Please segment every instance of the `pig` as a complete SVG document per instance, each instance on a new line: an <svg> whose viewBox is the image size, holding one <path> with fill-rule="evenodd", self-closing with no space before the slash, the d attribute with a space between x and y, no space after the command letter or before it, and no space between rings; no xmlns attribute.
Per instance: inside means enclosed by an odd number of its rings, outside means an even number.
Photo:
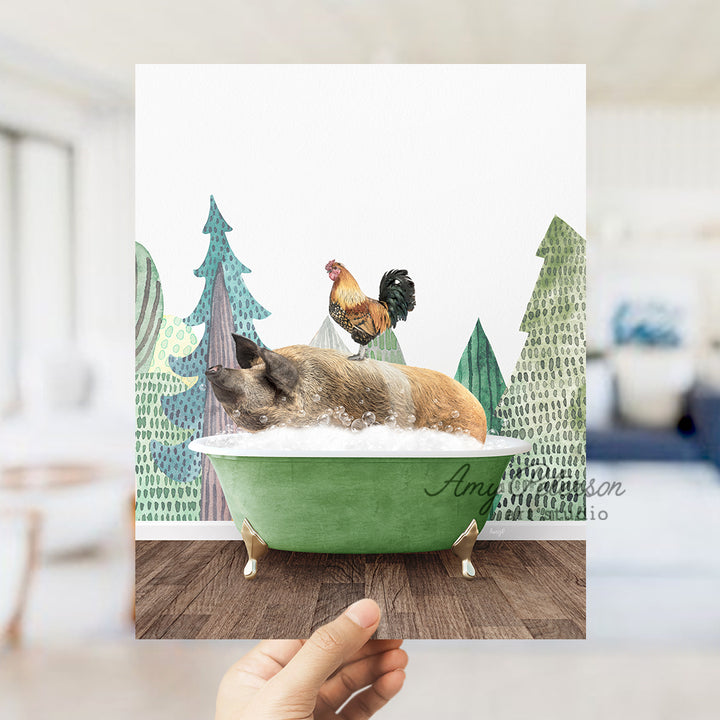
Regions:
<svg viewBox="0 0 720 720"><path fill-rule="evenodd" d="M347 426L369 412L374 413L376 423L397 425L402 428L435 428L446 431L465 430L482 443L486 437L486 415L481 403L460 383L437 371L369 359L362 363L353 362L336 350L297 345L272 350L260 347L248 338L233 334L239 368L228 368L218 365L208 368L206 376L216 397L237 427L254 433L276 425L301 427L323 422Z"/></svg>

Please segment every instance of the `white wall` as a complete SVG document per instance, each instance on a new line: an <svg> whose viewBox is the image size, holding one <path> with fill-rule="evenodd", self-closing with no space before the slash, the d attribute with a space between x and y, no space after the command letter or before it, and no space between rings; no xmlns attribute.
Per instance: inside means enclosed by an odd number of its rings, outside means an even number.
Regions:
<svg viewBox="0 0 720 720"><path fill-rule="evenodd" d="M134 417L134 198L133 116L129 111L100 112L89 120L82 142L77 145L77 182L76 193L78 209L77 244L77 274L78 332L84 354L91 362L96 374L94 405L102 411L119 412L128 417Z"/></svg>
<svg viewBox="0 0 720 720"><path fill-rule="evenodd" d="M5 261L11 243L20 260L15 271L4 261L2 272L14 272L17 282L16 299L2 305L3 328L21 327L20 333L12 330L0 356L0 386L8 383L8 369L15 360L19 364L26 410L46 403L42 383L32 382L36 366L52 362L73 380L73 369L89 362L95 379L94 406L111 416L121 415L129 420L133 415L133 310L132 306L133 260L133 118L130 106L98 102L55 91L6 70L1 73L0 124L30 138L18 143L17 202L14 209L18 222L18 236L11 237L6 231L12 207L0 207L1 252ZM9 180L0 162L0 185ZM70 176L70 154L62 145L71 148L74 167ZM2 283L3 293L9 297L9 283ZM0 160L8 151L0 144ZM64 200L71 197L72 207Z"/></svg>
<svg viewBox="0 0 720 720"><path fill-rule="evenodd" d="M310 341L326 316L330 284L323 269L329 259L343 261L369 296L376 297L381 273L393 267L407 268L416 283L417 309L395 329L408 364L429 367L452 375L479 315L505 378L509 379L526 338L519 328L543 261L535 253L555 214L585 234L585 66L328 65L324 66L158 65L137 68L137 236L154 257L162 281L166 314L190 315L202 291L204 281L192 276L207 252L207 237L202 235L211 193L233 231L227 237L237 257L254 271L245 277L250 293L273 314L256 325L259 335L271 348Z"/></svg>
<svg viewBox="0 0 720 720"><path fill-rule="evenodd" d="M15 344L16 315L13 304L15 278L11 268L11 259L15 252L15 239L13 235L13 185L14 147L10 137L0 134L0 325L5 339L0 344L0 417L15 405L18 393L16 371L17 364Z"/></svg>
<svg viewBox="0 0 720 720"><path fill-rule="evenodd" d="M30 411L41 410L46 402L46 376L49 364L57 362L74 344L74 292L75 276L72 252L72 158L68 148L41 139L24 138L17 141L16 152L17 233L14 238L16 245L15 257L17 342L22 407Z"/></svg>
<svg viewBox="0 0 720 720"><path fill-rule="evenodd" d="M716 279L720 265L720 109L716 107L690 106L594 106L588 110L588 144L589 328L588 341L590 349L607 346L609 338L609 316L612 311L612 300L620 290L642 283L649 290L687 298L692 310L689 329L700 355L706 352L710 341L720 338L720 285Z"/></svg>

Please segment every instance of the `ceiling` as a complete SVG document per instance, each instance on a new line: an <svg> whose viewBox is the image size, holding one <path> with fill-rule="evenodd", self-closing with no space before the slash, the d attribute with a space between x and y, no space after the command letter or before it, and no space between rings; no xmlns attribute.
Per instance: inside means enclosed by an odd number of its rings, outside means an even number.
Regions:
<svg viewBox="0 0 720 720"><path fill-rule="evenodd" d="M132 103L134 63L396 62L461 63L586 63L589 103L720 103L720 3L715 0L506 0L238 0L126 0L114 3L91 0L27 0L0 4L0 68L75 94Z"/></svg>

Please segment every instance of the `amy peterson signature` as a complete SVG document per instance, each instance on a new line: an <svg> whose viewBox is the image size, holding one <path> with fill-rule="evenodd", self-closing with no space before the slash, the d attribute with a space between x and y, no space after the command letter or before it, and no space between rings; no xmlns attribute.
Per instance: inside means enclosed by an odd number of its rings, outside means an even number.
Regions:
<svg viewBox="0 0 720 720"><path fill-rule="evenodd" d="M490 510L498 490L496 482L489 483L469 481L465 479L470 469L470 465L466 463L459 467L451 477L442 484L440 488L433 492L424 487L424 491L428 496L433 497L440 495L447 490L452 493L455 497L461 497L469 494L485 498L485 501L478 511L478 515L487 514Z"/></svg>

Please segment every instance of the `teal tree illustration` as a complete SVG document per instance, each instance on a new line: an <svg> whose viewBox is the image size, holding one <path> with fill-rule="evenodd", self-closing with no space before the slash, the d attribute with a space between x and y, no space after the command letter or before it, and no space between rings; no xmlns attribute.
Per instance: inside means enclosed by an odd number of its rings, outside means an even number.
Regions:
<svg viewBox="0 0 720 720"><path fill-rule="evenodd" d="M503 433L529 441L533 450L512 459L501 486L504 490L497 519L558 520L585 519L585 379L586 241L561 219L555 216L537 252L544 262L520 328L529 334L508 387L497 408L497 414L504 420Z"/></svg>
<svg viewBox="0 0 720 720"><path fill-rule="evenodd" d="M495 434L500 434L502 429L502 419L496 414L496 407L506 387L492 347L478 319L459 362L455 376L456 380L466 387L481 403L486 413L488 432Z"/></svg>
<svg viewBox="0 0 720 720"><path fill-rule="evenodd" d="M188 482L179 483L167 477L157 466L151 454L151 444L158 440L168 444L181 443L188 437L189 432L172 424L163 414L161 400L162 394L178 392L186 387L182 380L167 370L154 370L153 359L159 345L167 342L167 333L163 332L163 296L157 269L148 251L136 242L136 370L135 381L136 403L136 519L141 520L199 520L200 496L200 473ZM186 343L177 343L178 353L182 346L192 347ZM184 340L176 335L173 339Z"/></svg>
<svg viewBox="0 0 720 720"><path fill-rule="evenodd" d="M228 423L227 417L205 381L204 373L208 366L219 364L234 366L234 346L231 333L236 332L262 345L254 325L254 321L268 317L270 313L259 304L250 293L242 276L251 271L234 256L225 234L233 229L224 219L211 195L209 215L202 232L210 237L207 254L202 264L193 274L205 279L204 289L195 310L183 321L191 326L205 325L205 329L202 339L195 350L185 357L170 357L168 361L172 371L183 377L199 377L199 381L179 394L165 396L162 401L163 412L171 423L191 432L183 442L173 445L153 442L152 453L159 468L170 478L179 482L188 482L202 473L201 520L231 519L212 465L187 447L194 438L220 433Z"/></svg>
<svg viewBox="0 0 720 720"><path fill-rule="evenodd" d="M367 357L397 364L406 364L403 353L398 340L393 330L389 329L374 338L367 346Z"/></svg>

